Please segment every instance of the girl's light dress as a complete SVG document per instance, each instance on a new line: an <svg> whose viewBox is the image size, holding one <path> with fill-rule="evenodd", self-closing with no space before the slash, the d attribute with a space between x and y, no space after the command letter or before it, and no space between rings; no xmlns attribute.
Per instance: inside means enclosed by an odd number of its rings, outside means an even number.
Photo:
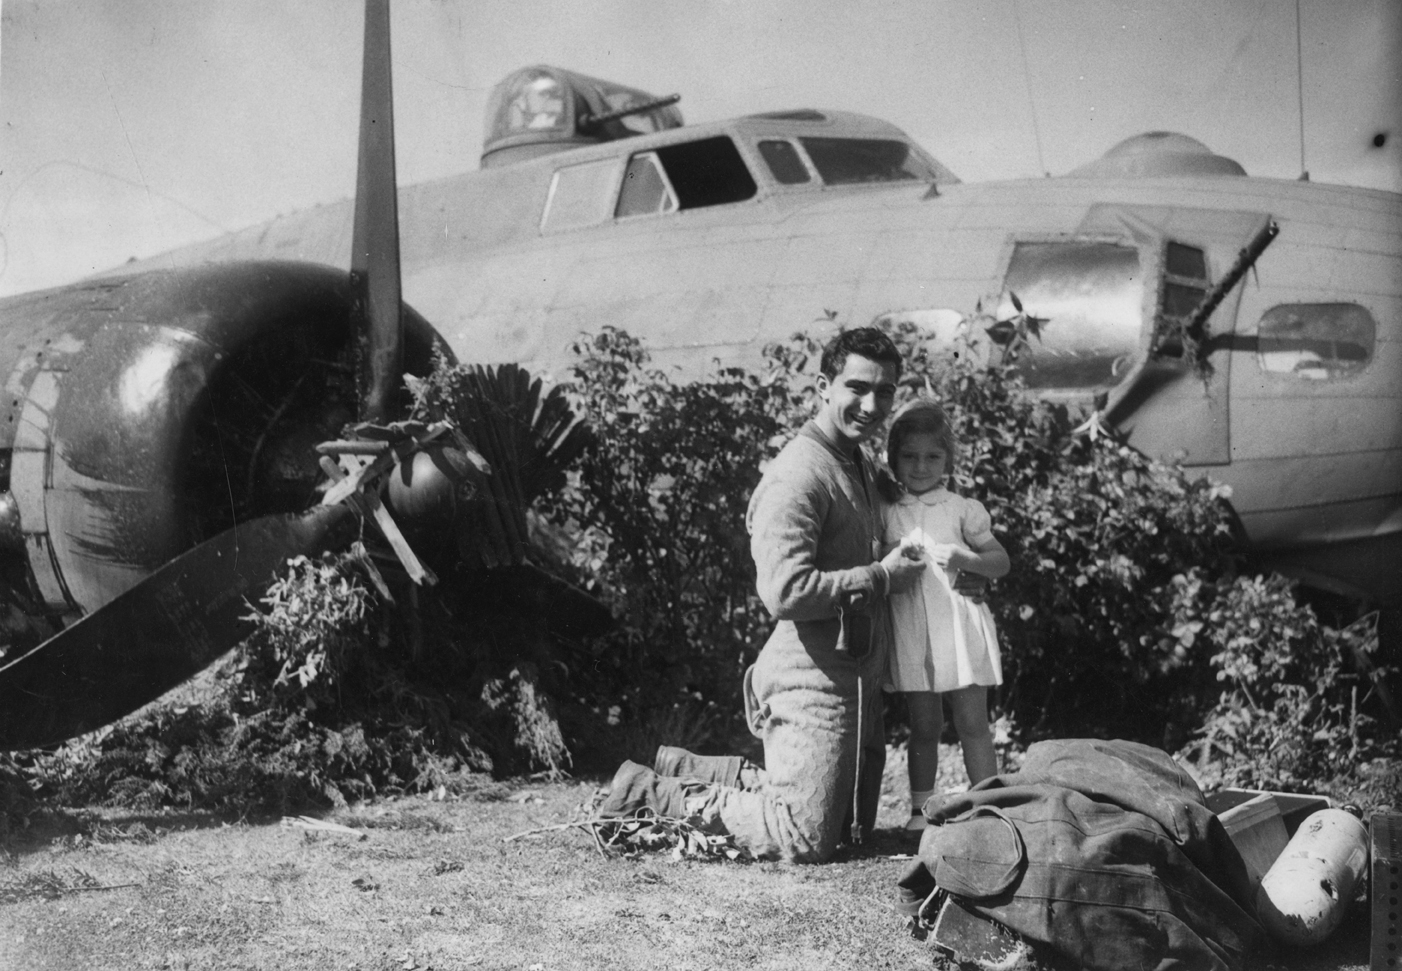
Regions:
<svg viewBox="0 0 1402 971"><path fill-rule="evenodd" d="M973 685L996 686L1003 682L995 624L988 607L952 590L957 571L928 564L916 587L890 595L894 642L890 665L890 686L900 692L943 692ZM991 539L991 518L981 502L954 494L942 487L918 495L906 494L883 511L884 541L891 546L908 537L924 545L955 543L971 551Z"/></svg>

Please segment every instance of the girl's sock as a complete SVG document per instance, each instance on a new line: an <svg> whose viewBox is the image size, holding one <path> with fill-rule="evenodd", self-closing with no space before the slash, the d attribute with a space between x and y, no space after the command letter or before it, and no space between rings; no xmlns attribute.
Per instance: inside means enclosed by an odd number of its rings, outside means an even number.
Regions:
<svg viewBox="0 0 1402 971"><path fill-rule="evenodd" d="M911 790L911 815L921 815L925 803L934 793L934 788L921 791Z"/></svg>

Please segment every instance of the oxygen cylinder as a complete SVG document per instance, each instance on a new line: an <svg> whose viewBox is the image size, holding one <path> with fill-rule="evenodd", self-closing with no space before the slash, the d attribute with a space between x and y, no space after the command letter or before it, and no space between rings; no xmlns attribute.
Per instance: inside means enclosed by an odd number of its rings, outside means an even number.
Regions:
<svg viewBox="0 0 1402 971"><path fill-rule="evenodd" d="M1367 827L1353 815L1340 809L1323 809L1307 817L1262 879L1256 898L1257 917L1271 938L1281 945L1306 946L1321 942L1338 926L1366 869L1368 854Z"/></svg>

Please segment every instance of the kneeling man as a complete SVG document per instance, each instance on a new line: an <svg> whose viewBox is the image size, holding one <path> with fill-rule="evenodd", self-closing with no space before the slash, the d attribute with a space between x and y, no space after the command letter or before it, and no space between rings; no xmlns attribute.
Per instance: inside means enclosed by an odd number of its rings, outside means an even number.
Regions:
<svg viewBox="0 0 1402 971"><path fill-rule="evenodd" d="M625 816L646 805L666 816L700 816L708 827L729 833L756 857L819 863L833 854L850 820L856 837L874 825L885 757L881 691L889 646L888 593L912 584L925 564L902 556L899 548L881 558L882 523L874 469L859 446L876 433L891 410L903 361L889 336L873 327L839 333L824 349L818 383L822 406L767 468L750 502L747 519L759 595L778 623L746 678L747 717L764 744L765 769L759 769L739 757L703 757L663 746L653 771L630 761L620 768L601 813Z"/></svg>

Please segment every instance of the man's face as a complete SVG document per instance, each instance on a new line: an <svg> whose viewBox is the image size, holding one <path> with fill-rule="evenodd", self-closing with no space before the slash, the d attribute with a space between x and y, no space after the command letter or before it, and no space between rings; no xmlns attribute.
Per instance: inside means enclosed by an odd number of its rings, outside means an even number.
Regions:
<svg viewBox="0 0 1402 971"><path fill-rule="evenodd" d="M841 372L831 379L823 375L818 376L817 386L824 402L821 414L827 432L835 435L839 442L855 445L872 437L892 409L899 372L894 365L876 361L854 354L848 354Z"/></svg>

